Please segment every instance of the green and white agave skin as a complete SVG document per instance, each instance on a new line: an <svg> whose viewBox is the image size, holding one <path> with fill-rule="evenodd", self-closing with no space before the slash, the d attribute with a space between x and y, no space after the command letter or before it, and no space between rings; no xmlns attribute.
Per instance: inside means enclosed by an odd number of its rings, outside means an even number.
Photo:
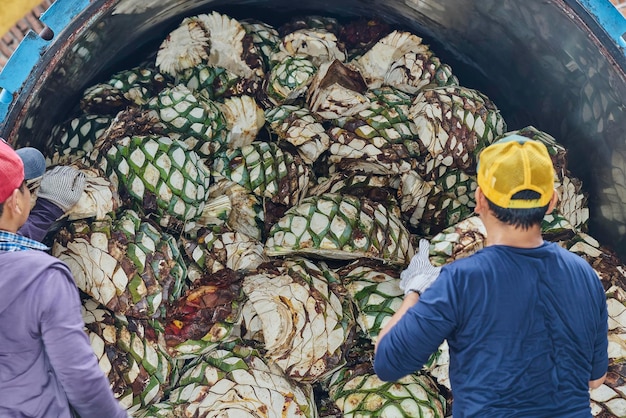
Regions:
<svg viewBox="0 0 626 418"><path fill-rule="evenodd" d="M51 147L52 155L46 159L47 166L68 164L82 159L89 155L94 148L94 145L105 131L112 121L112 117L93 114L85 114L74 118L64 124L55 126L52 131L53 143Z"/></svg>
<svg viewBox="0 0 626 418"><path fill-rule="evenodd" d="M166 86L166 80L164 76L154 69L139 66L131 69L121 71L112 75L108 81L90 86L84 92L80 102L80 105L83 112L104 115L113 115L119 111L129 106L133 107L144 106L156 93Z"/></svg>
<svg viewBox="0 0 626 418"><path fill-rule="evenodd" d="M253 19L240 20L240 22L246 32L250 37L252 42L256 47L258 53L263 61L265 70L270 68L270 59L271 55L281 41L279 33L274 27L267 23Z"/></svg>
<svg viewBox="0 0 626 418"><path fill-rule="evenodd" d="M421 92L414 98L409 115L417 126L419 139L428 151L418 170L422 177L433 180L442 176L450 169L458 168L469 174L475 174L475 170L478 153L506 131L506 124L498 109L490 99L479 91L460 86L451 86L428 89Z"/></svg>
<svg viewBox="0 0 626 418"><path fill-rule="evenodd" d="M269 74L266 87L267 94L271 100L277 104L285 102L292 102L303 96L318 70L309 59L303 57L285 56L282 61L275 64L272 68Z"/></svg>
<svg viewBox="0 0 626 418"><path fill-rule="evenodd" d="M358 312L356 319L363 332L375 343L381 330L400 306L404 298L404 292L399 286L400 270L381 263L365 259L360 259L337 271L338 276L342 277L343 283L355 304Z"/></svg>
<svg viewBox="0 0 626 418"><path fill-rule="evenodd" d="M114 394L121 404L131 413L143 407L161 400L165 391L174 382L176 363L164 349L162 330L155 321L140 320L113 313L92 299L83 300L82 313L86 331L100 367L109 380Z"/></svg>
<svg viewBox="0 0 626 418"><path fill-rule="evenodd" d="M403 214L409 225L415 228L424 235L431 235L455 224L472 215L474 210L469 205L463 204L453 195L445 192L433 181L426 181L414 171L409 171L401 176L400 198L400 206Z"/></svg>
<svg viewBox="0 0 626 418"><path fill-rule="evenodd" d="M311 164L317 161L318 157L328 149L330 143L330 139L324 127L321 122L321 118L313 113L308 109L292 105L279 105L265 112L265 118L272 130L278 135L280 139L288 142L296 147L299 154L305 163Z"/></svg>
<svg viewBox="0 0 626 418"><path fill-rule="evenodd" d="M114 220L110 218L100 221L89 222L82 220L76 221L61 229L55 236L51 254L68 264L79 289L91 296L98 302L115 312L139 318L161 317L165 302L176 299L181 293L186 276L186 266L178 249L176 239L171 235L162 231L154 224L141 218L137 213L131 210L125 210Z"/></svg>
<svg viewBox="0 0 626 418"><path fill-rule="evenodd" d="M347 418L368 417L421 417L442 418L446 416L446 399L439 394L439 390L433 379L425 373L418 373L410 374L394 382L383 382L377 377L372 367L349 367L341 369L330 378L329 391L331 397L342 412L342 416Z"/></svg>
<svg viewBox="0 0 626 418"><path fill-rule="evenodd" d="M244 278L243 289L248 299L243 308L242 315L242 326L246 331L242 338L257 340L263 343L269 359L283 370L291 378L300 382L314 382L322 380L345 362L345 344L353 331L354 321L349 306L349 300L345 298L337 276L323 263L315 264L304 258L286 260L281 264L277 262L272 266L263 266L254 274L250 274Z"/></svg>
<svg viewBox="0 0 626 418"><path fill-rule="evenodd" d="M266 244L266 253L270 256L279 256L291 254L297 254L336 259L352 259L368 257L396 264L403 264L408 261L413 251L409 233L397 215L390 211L381 203L349 195L328 193L317 196L307 197L298 205L287 210L282 218L271 227Z"/></svg>
<svg viewBox="0 0 626 418"><path fill-rule="evenodd" d="M300 157L284 151L274 143L258 141L238 149L231 149L216 155L212 169L213 177L218 181L225 178L242 186L259 197L268 199L276 203L291 206L298 203L306 193L313 174L309 166L303 162Z"/></svg>
<svg viewBox="0 0 626 418"><path fill-rule="evenodd" d="M192 240L181 237L183 249L196 267L194 273L199 274L214 273L222 269L227 268L236 271L247 272L255 269L262 263L270 260L264 253L264 245L257 240L241 233L225 230L217 227L212 229L202 231L196 238ZM193 281L191 265L189 267L189 278Z"/></svg>
<svg viewBox="0 0 626 418"><path fill-rule="evenodd" d="M182 140L188 147L203 157L208 157L226 147L228 135L227 128L227 123L221 108L217 103L203 97L195 95L185 85L180 84L163 90L149 102L148 107L157 112L160 121L166 128L166 132L170 138Z"/></svg>
<svg viewBox="0 0 626 418"><path fill-rule="evenodd" d="M191 150L182 142L165 137L153 136L134 136L123 138L112 143L108 149L104 147L97 152L92 153L91 157L114 183L129 196L132 206L146 213L154 213L162 226L168 226L176 220L182 222L194 221L202 214L210 183L210 175L197 154Z"/></svg>
<svg viewBox="0 0 626 418"><path fill-rule="evenodd" d="M409 117L408 113L412 100L409 95L391 87L378 88L365 92L370 104L364 109L349 117L343 117L333 121L335 126L328 131L332 141L330 151L331 155L330 160L345 169L357 170L377 174L396 174L409 171L417 165L415 159L426 152L424 147L417 139L417 127Z"/></svg>
<svg viewBox="0 0 626 418"><path fill-rule="evenodd" d="M223 68L209 66L205 64L198 64L200 65L188 68L177 74L175 85L182 85L188 89L198 97L217 101L227 97L242 94L242 78Z"/></svg>
<svg viewBox="0 0 626 418"><path fill-rule="evenodd" d="M277 365L264 359L256 350L241 346L215 350L191 362L181 376L179 384L172 390L166 403L173 412L177 412L176 417L219 418L317 418L317 413L311 387L295 383L285 375ZM140 415L148 417L169 416L167 415Z"/></svg>
<svg viewBox="0 0 626 418"><path fill-rule="evenodd" d="M194 67L200 64L224 68L238 76L249 79L263 78L263 63L243 26L236 20L228 16L215 12L208 14L202 14L185 18L177 28L170 32L159 48L156 59L156 66L163 73L174 76L186 69Z"/></svg>

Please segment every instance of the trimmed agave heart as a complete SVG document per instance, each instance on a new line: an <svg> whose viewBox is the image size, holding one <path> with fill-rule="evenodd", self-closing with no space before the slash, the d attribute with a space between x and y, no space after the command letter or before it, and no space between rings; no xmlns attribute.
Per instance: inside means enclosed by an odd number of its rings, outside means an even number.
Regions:
<svg viewBox="0 0 626 418"><path fill-rule="evenodd" d="M343 417L351 418L376 416L411 417L425 417L442 418L446 416L446 400L439 392L437 385L429 375L421 372L408 375L394 382L383 382L375 374L371 364L365 364L344 368L335 373L331 378L329 384L329 394L341 411Z"/></svg>
<svg viewBox="0 0 626 418"><path fill-rule="evenodd" d="M324 63L331 62L336 59L343 62L346 57L345 53L340 45L338 44L336 35L324 29L298 29L282 37L277 50L272 54L271 59L272 63L283 61L286 56L304 57L310 60L317 69Z"/></svg>
<svg viewBox="0 0 626 418"><path fill-rule="evenodd" d="M265 210L260 198L242 186L234 182L227 179L221 179L214 183L210 188L205 207L201 216L198 220L198 224L207 226L209 225L220 226L225 225L235 232L240 233L257 240L261 240L265 235Z"/></svg>
<svg viewBox="0 0 626 418"><path fill-rule="evenodd" d="M244 278L243 288L248 299L242 310L242 328L247 331L242 337L263 342L268 358L280 367L292 379L302 382L314 382L322 380L345 362L345 345L353 331L354 321L347 299L336 275L323 263L314 264L307 259L295 258L260 267L255 274L249 274Z"/></svg>
<svg viewBox="0 0 626 418"><path fill-rule="evenodd" d="M434 180L442 176L450 169L458 168L469 174L475 174L476 160L478 153L506 131L506 124L498 109L490 99L479 91L460 86L434 88L422 91L416 96L410 109L410 116L417 126L419 139L428 151L428 155L420 164L418 171L426 180Z"/></svg>
<svg viewBox="0 0 626 418"><path fill-rule="evenodd" d="M101 369L108 378L115 396L124 407L131 413L142 407L160 401L169 387L174 383L176 363L163 348L164 344L162 330L156 321L141 320L114 313L105 308L93 299L83 299L82 313L87 333Z"/></svg>
<svg viewBox="0 0 626 418"><path fill-rule="evenodd" d="M213 351L191 362L182 374L179 385L172 390L167 402L178 417L183 416L202 418L230 417L235 418L282 418L286 417L313 418L317 417L312 390L310 386L295 383L287 377L277 365L263 359L257 350L243 346L228 345ZM146 415L158 417L162 415Z"/></svg>
<svg viewBox="0 0 626 418"><path fill-rule="evenodd" d="M196 220L201 215L206 199L210 180L210 176L199 157L196 153L188 149L184 143L167 137L151 136L133 136L106 143L92 153L90 158L98 164L114 184L118 185L121 194L125 192L131 206L148 214L154 213L158 217L160 225L181 230L180 224Z"/></svg>
<svg viewBox="0 0 626 418"><path fill-rule="evenodd" d="M362 257L369 257L397 264L407 263L413 251L409 233L397 215L389 211L383 204L363 198L347 195L327 193L319 196L311 196L304 199L298 205L288 209L284 216L272 226L266 244L266 253L271 256L281 256L291 254L302 254L315 257L324 257L334 259L354 259Z"/></svg>
<svg viewBox="0 0 626 418"><path fill-rule="evenodd" d="M317 67L313 65L311 61L304 57L300 57L286 56L283 60L275 64L272 68L266 84L266 92L270 99L276 104L287 102L291 103L304 95L308 87L317 71Z"/></svg>
<svg viewBox="0 0 626 418"><path fill-rule="evenodd" d="M221 100L226 97L236 96L241 94L254 92L258 88L257 83L249 82L227 70L225 68L209 66L205 64L200 64L184 70L177 74L176 81L176 85L183 85L196 95L211 100Z"/></svg>
<svg viewBox="0 0 626 418"><path fill-rule="evenodd" d="M279 105L265 112L265 116L266 120L274 132L278 134L279 138L288 142L296 147L299 154L305 163L311 164L317 161L318 157L328 149L330 141L325 129L321 122L321 118L315 114L311 113L309 109L290 105Z"/></svg>
<svg viewBox="0 0 626 418"><path fill-rule="evenodd" d="M304 163L300 157L284 151L274 143L258 141L238 149L229 149L216 156L213 164L212 173L216 181L225 178L239 184L259 197L267 198L275 203L290 206L298 203L306 193L313 171Z"/></svg>
<svg viewBox="0 0 626 418"><path fill-rule="evenodd" d="M308 109L326 119L336 119L343 116L350 116L356 114L370 106L370 100L365 94L367 87L360 73L343 64L340 60L336 59L330 62L322 63L312 80L307 92L307 99Z"/></svg>
<svg viewBox="0 0 626 418"><path fill-rule="evenodd" d="M217 103L192 93L188 88L180 84L173 87L164 89L148 103L148 107L157 112L160 121L166 128L167 135L174 139L179 139L183 142L192 150L204 157L209 157L226 146L228 136L227 125L223 112Z"/></svg>
<svg viewBox="0 0 626 418"><path fill-rule="evenodd" d="M202 229L194 240L181 237L181 244L184 251L192 262L188 267L190 280L195 282L198 276L215 273L220 270L226 268L236 271L245 272L256 269L259 265L270 260L265 255L263 246L258 240L240 233L216 227L211 229ZM195 267L192 274L192 266Z"/></svg>
<svg viewBox="0 0 626 418"><path fill-rule="evenodd" d="M115 312L138 318L158 317L162 315L163 304L169 300L176 300L181 293L186 276L186 266L182 258L175 238L167 233L163 232L152 222L140 218L138 214L131 210L125 210L114 220L108 217L104 220L89 222L82 220L73 222L64 227L55 235L51 254L63 261L68 265L79 288L100 303Z"/></svg>
<svg viewBox="0 0 626 418"><path fill-rule="evenodd" d="M366 94L369 100L369 106L355 115L340 118L333 121L336 126L328 131L332 140L330 161L338 165L341 170L357 170L378 174L396 174L406 172L414 168L417 163L414 159L426 153L425 147L417 139L417 127L409 117L408 113L411 102L411 96L391 87L384 87L379 89L369 90Z"/></svg>
<svg viewBox="0 0 626 418"><path fill-rule="evenodd" d="M351 61L351 64L358 68L365 79L369 89L378 88L384 85L385 78L393 64L400 59L406 54L411 53L420 53L424 55L428 54L429 50L428 46L422 43L422 38L408 32L395 30L382 38L367 51L362 55Z"/></svg>
<svg viewBox="0 0 626 418"><path fill-rule="evenodd" d="M252 43L254 44L264 64L264 68L269 71L270 67L270 56L280 42L280 36L278 32L274 27L267 23L253 19L245 19L239 21L246 32L251 38Z"/></svg>
<svg viewBox="0 0 626 418"><path fill-rule="evenodd" d="M77 203L64 213L70 221L91 218L95 220L104 220L108 214L116 212L122 207L122 203L115 185L111 183L97 167L87 167L76 162L70 165L81 171L86 176L85 187Z"/></svg>
<svg viewBox="0 0 626 418"><path fill-rule="evenodd" d="M165 338L168 352L175 358L184 358L195 357L213 350L220 343L232 338L231 333L239 320L240 308L242 297L240 275L232 270L225 268L213 274L205 272L202 277L196 279L186 293L170 303L163 321Z"/></svg>
<svg viewBox="0 0 626 418"><path fill-rule="evenodd" d="M399 286L399 277L400 271L396 268L375 261L362 258L336 271L338 276L342 278L344 285L351 296L357 308L358 313L356 319L363 332L375 343L381 330L391 318L392 314L398 310L404 298L404 292Z"/></svg>
<svg viewBox="0 0 626 418"><path fill-rule="evenodd" d="M487 235L484 225L478 216L473 216L445 229L433 237L430 241L430 260L433 265L440 266L448 263L456 259L467 257L484 247Z"/></svg>
<svg viewBox="0 0 626 418"><path fill-rule="evenodd" d="M228 16L215 12L208 14L202 14L185 18L177 28L170 33L161 45L157 54L156 61L157 68L164 73L174 76L186 69L203 63L210 66L224 68L238 76L249 79L263 78L263 64L249 35L238 21Z"/></svg>
<svg viewBox="0 0 626 418"><path fill-rule="evenodd" d="M100 138L112 121L112 117L93 114L84 114L72 119L68 122L54 127L52 131L51 150L51 156L47 157L47 166L67 164L80 160L91 153L98 138Z"/></svg>
<svg viewBox="0 0 626 418"><path fill-rule="evenodd" d="M259 131L265 123L264 113L260 106L256 103L255 99L249 96L244 95L227 98L222 102L217 104L223 115L227 126L227 132L226 143L228 148L235 149L251 144L256 138Z"/></svg>
<svg viewBox="0 0 626 418"><path fill-rule="evenodd" d="M424 181L414 170L401 175L401 187L399 193L401 197L400 206L405 219L413 227L422 235L432 235L465 219L473 214L473 209L469 206L463 204L452 195L445 192L432 181Z"/></svg>
<svg viewBox="0 0 626 418"><path fill-rule="evenodd" d="M83 94L80 103L81 108L83 112L103 115L108 114L112 115L120 111L129 106L143 106L156 94L165 87L166 83L165 77L154 69L141 67L137 67L127 70L123 70L115 74L106 82L93 85L87 88Z"/></svg>
<svg viewBox="0 0 626 418"><path fill-rule="evenodd" d="M310 196L320 195L328 193L335 193L348 194L356 196L364 196L374 201L387 202L395 195L400 184L398 176L382 176L344 172L334 173L327 178L318 178L317 184L311 187L308 192ZM397 203L391 202L389 206L397 206Z"/></svg>

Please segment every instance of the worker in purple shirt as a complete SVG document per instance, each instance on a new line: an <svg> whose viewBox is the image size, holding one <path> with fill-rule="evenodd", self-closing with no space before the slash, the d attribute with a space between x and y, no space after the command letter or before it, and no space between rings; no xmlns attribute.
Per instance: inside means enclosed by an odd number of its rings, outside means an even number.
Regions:
<svg viewBox="0 0 626 418"><path fill-rule="evenodd" d="M23 155L18 155L6 142L0 141L0 270L2 274L0 278L0 417L54 417L71 418L75 413L84 418L97 417L126 418L128 414L115 398L107 378L100 368L84 328L79 293L69 269L63 262L47 253L48 248L40 242L53 222L76 203L84 187L86 177L70 167L59 167L46 172L42 177L37 200L31 216L31 196L25 180L33 175L33 161Z"/></svg>

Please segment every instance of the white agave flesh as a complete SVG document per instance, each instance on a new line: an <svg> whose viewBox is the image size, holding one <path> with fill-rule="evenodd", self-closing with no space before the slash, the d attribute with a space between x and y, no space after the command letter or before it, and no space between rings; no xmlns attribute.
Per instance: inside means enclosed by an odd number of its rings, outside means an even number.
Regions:
<svg viewBox="0 0 626 418"><path fill-rule="evenodd" d="M157 68L163 73L174 76L187 68L193 67L207 60L209 56L208 52L210 44L209 35L203 25L197 17L187 17L182 22L179 27L173 30L162 43L157 54L156 61Z"/></svg>
<svg viewBox="0 0 626 418"><path fill-rule="evenodd" d="M286 377L280 368L273 364L268 364L256 356L246 360L250 367L245 369L238 365L232 371L226 372L214 366L200 364L196 369L187 370L181 377L181 381L191 380L200 382L185 384L174 389L170 397L170 403L179 404L185 416L225 418L225 417L240 418L277 418L292 417L313 418L317 416L311 388L295 384ZM237 358L220 358L229 354L219 349L208 354L219 360L224 364L234 366L234 361L241 361ZM204 371L199 367L205 366Z"/></svg>
<svg viewBox="0 0 626 418"><path fill-rule="evenodd" d="M343 65L338 59L331 62L323 63L318 70L310 84L307 95L307 100L309 109L326 119L336 119L343 116L351 116L367 109L370 105L370 100L364 93L366 87L364 81L359 73Z"/></svg>
<svg viewBox="0 0 626 418"><path fill-rule="evenodd" d="M271 57L271 61L282 61L285 56L304 57L309 59L318 69L324 63L331 62L336 59L343 62L346 58L345 52L339 49L336 36L332 33L322 29L315 30L307 29L299 29L283 37L282 41L279 45L279 49Z"/></svg>
<svg viewBox="0 0 626 418"><path fill-rule="evenodd" d="M292 378L298 381L311 382L321 379L333 370L326 360L326 356L336 356L345 341L345 331L341 325L343 310L341 303L335 294L328 290L328 285L319 277L311 277L313 285L307 285L294 280L288 275L268 275L260 274L244 278L243 288L249 299L243 307L243 320L251 335L262 337L271 359ZM312 286L327 299L317 300ZM261 329L251 329L251 325L261 326Z"/></svg>
<svg viewBox="0 0 626 418"><path fill-rule="evenodd" d="M203 14L196 17L210 30L210 52L206 63L211 66L224 68L241 77L251 79L263 77L263 71L262 67L252 68L243 60L244 50L243 40L246 35L244 27L236 20L227 16L214 11L210 14Z"/></svg>
<svg viewBox="0 0 626 418"><path fill-rule="evenodd" d="M259 131L265 122L263 110L251 96L237 96L225 99L223 103L217 103L224 116L228 126L228 137L227 139L228 147L234 149L248 145L255 140Z"/></svg>
<svg viewBox="0 0 626 418"><path fill-rule="evenodd" d="M422 44L422 39L416 35L406 32L396 30L391 33L380 40L369 50L361 56L352 62L361 72L367 83L369 88L377 88L382 86L384 82L385 76L388 72L392 64L406 54L414 52L426 53L430 50L426 45Z"/></svg>

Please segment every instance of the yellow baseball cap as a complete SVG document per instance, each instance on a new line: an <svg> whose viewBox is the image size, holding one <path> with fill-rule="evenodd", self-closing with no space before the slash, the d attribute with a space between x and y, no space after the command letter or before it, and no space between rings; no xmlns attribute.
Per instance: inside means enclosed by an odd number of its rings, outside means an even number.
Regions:
<svg viewBox="0 0 626 418"><path fill-rule="evenodd" d="M477 182L483 193L491 202L500 207L517 209L538 208L546 206L550 201L554 192L554 179L555 173L552 161L546 147L543 143L518 135L513 134L495 142L486 148L479 154L477 172ZM539 198L529 200L511 199L513 195L524 190L531 190L540 194Z"/></svg>

